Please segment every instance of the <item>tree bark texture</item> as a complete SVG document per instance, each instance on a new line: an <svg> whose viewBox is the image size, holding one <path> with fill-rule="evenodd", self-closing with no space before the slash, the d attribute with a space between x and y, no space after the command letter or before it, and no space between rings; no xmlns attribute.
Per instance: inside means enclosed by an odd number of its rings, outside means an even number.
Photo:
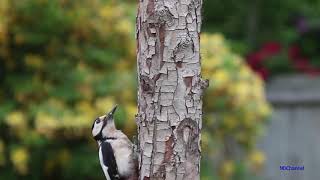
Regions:
<svg viewBox="0 0 320 180"><path fill-rule="evenodd" d="M199 45L201 22L201 14L202 0L140 0L138 9L136 33L137 33L137 55L139 88L138 93L138 114L136 118L138 127L139 139L138 145L140 152L139 161L140 179L195 180L200 179L200 132L202 124L202 92L208 86L208 82L201 79L201 70Z"/></svg>

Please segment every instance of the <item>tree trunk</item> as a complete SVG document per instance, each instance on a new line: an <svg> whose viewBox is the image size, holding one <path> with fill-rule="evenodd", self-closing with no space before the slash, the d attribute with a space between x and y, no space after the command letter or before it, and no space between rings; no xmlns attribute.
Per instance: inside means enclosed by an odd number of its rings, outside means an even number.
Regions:
<svg viewBox="0 0 320 180"><path fill-rule="evenodd" d="M140 151L139 161L140 179L195 180L200 179L200 132L202 124L202 92L208 85L208 81L201 80L201 70L199 44L201 21L201 14L202 0L140 0L137 18L137 53L139 86L138 95L138 114L136 118L138 127L139 138L139 142L138 146Z"/></svg>

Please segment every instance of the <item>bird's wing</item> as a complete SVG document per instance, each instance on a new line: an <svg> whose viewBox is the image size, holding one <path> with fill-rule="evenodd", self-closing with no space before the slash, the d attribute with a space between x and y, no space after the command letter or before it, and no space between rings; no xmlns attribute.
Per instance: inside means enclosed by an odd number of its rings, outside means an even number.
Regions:
<svg viewBox="0 0 320 180"><path fill-rule="evenodd" d="M109 175L111 179L112 180L116 180L120 179L117 166L116 160L114 154L114 152L110 143L105 141L106 142L102 142L100 146L101 148L102 155L103 165L107 167L107 170Z"/></svg>

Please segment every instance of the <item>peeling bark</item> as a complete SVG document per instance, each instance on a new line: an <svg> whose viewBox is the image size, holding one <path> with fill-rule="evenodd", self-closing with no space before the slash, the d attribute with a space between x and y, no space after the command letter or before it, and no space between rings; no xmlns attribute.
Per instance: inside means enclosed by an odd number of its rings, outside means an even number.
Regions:
<svg viewBox="0 0 320 180"><path fill-rule="evenodd" d="M200 37L202 0L140 0L137 18L137 25L136 29L137 41L137 57L139 86L138 95L138 114L136 118L138 127L139 139L138 147L140 151L139 160L140 180L152 179L183 180L195 180L200 179L200 132L202 124L202 94L204 89L208 86L208 82L201 79L201 71L199 43Z"/></svg>

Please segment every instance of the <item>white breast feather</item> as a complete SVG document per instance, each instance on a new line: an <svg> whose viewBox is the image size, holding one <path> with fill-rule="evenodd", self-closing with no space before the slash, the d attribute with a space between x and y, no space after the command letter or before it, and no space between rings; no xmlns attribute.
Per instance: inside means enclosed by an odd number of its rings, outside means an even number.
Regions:
<svg viewBox="0 0 320 180"><path fill-rule="evenodd" d="M129 174L126 173L131 172L133 167L131 167L132 163L131 160L132 150L131 148L127 146L122 146L125 145L126 145L126 143L122 144L120 140L118 141L114 141L110 140L112 141L107 141L110 142L113 148L115 154L115 158L117 163L118 170L120 175L124 176L128 176Z"/></svg>

